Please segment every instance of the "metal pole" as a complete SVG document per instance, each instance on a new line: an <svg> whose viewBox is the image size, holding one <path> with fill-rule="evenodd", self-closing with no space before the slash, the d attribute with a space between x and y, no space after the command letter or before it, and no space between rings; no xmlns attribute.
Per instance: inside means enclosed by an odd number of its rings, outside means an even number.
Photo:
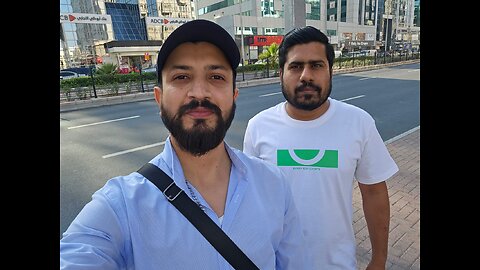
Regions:
<svg viewBox="0 0 480 270"><path fill-rule="evenodd" d="M389 18L389 14L388 14L386 19L385 32L385 39L384 52L385 54L388 49L388 30Z"/></svg>
<svg viewBox="0 0 480 270"><path fill-rule="evenodd" d="M140 62L139 72L140 70L139 74L140 73L141 84L142 92L145 92L144 87L143 77L142 72L142 66Z"/></svg>
<svg viewBox="0 0 480 270"><path fill-rule="evenodd" d="M242 59L241 64L242 62L242 67L246 66L245 65L245 57L244 40L243 23L242 6L242 0L240 0L240 18L241 36L241 55ZM242 81L245 81L245 75L244 68L243 68L242 69Z"/></svg>
<svg viewBox="0 0 480 270"><path fill-rule="evenodd" d="M240 0L240 18L241 36L241 44L242 66L246 65L245 64L244 61L245 57L244 52L245 54L244 45L244 40L243 25L242 4L242 0Z"/></svg>
<svg viewBox="0 0 480 270"><path fill-rule="evenodd" d="M394 1L396 2L396 8L395 19L396 23L395 30L395 41L398 41L398 36L399 20L399 2L398 0Z"/></svg>
<svg viewBox="0 0 480 270"><path fill-rule="evenodd" d="M90 74L92 81L93 90L94 94L94 97L97 98L97 96L95 84L93 73L93 66L90 66Z"/></svg>
<svg viewBox="0 0 480 270"><path fill-rule="evenodd" d="M340 42L339 25L339 21L341 18L341 5L340 0L337 0L337 11L336 22L336 26L337 46L337 50L340 50Z"/></svg>
<svg viewBox="0 0 480 270"><path fill-rule="evenodd" d="M324 32L327 36L327 28L328 12L327 14L328 9L328 5L327 0L324 0L322 4L324 3L325 5L324 4L325 8L324 10L325 12L325 18L324 25L325 29L324 31L326 32Z"/></svg>

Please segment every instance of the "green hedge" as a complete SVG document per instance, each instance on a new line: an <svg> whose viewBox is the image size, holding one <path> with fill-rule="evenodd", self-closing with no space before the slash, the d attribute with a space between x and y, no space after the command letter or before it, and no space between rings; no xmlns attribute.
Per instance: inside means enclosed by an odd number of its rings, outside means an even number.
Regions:
<svg viewBox="0 0 480 270"><path fill-rule="evenodd" d="M112 74L98 75L94 75L94 82L96 86L109 85L115 83L124 83L134 81L140 81L141 79L139 73L130 73L128 74L118 74L110 75ZM92 79L89 75L84 77L73 78L60 80L60 89L70 88L83 87L87 87L92 85ZM145 81L152 81L152 80L156 81L157 77L156 72L148 72L146 73L142 73L143 79Z"/></svg>

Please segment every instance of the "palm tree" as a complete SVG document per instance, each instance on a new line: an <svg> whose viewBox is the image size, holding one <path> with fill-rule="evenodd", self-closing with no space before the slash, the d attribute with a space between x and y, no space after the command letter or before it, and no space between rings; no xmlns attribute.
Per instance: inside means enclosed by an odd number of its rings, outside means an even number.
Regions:
<svg viewBox="0 0 480 270"><path fill-rule="evenodd" d="M259 59L262 60L267 60L268 66L270 69L274 69L275 70L275 74L277 74L278 70L276 68L278 65L278 53L279 45L275 43L273 43L264 50L264 52L259 55Z"/></svg>
<svg viewBox="0 0 480 270"><path fill-rule="evenodd" d="M100 75L104 74L108 74L113 75L117 72L117 65L116 65L112 63L106 63L96 69L96 74Z"/></svg>

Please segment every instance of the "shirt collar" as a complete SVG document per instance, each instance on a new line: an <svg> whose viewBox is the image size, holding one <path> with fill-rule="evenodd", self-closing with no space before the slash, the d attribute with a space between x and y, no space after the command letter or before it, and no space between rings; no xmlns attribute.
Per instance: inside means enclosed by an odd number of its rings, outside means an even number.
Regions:
<svg viewBox="0 0 480 270"><path fill-rule="evenodd" d="M168 168L172 177L177 185L182 188L186 188L185 181L184 182L185 177L179 160L171 144L170 134L165 141L164 149L160 157ZM232 170L238 170L238 173L242 176L241 179L247 180L246 173L247 175L247 168L238 153L240 151L228 145L228 143L224 141L225 148L232 162Z"/></svg>

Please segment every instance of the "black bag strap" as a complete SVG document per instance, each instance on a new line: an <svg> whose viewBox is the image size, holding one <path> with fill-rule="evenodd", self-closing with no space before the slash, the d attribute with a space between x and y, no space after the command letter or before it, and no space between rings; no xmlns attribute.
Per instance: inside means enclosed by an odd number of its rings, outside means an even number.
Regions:
<svg viewBox="0 0 480 270"><path fill-rule="evenodd" d="M183 190L179 188L169 176L162 170L151 163L147 163L136 172L141 174L148 179L160 189L170 203L172 203L197 229L226 260L237 270L260 270L241 250L208 215L202 211L196 203L189 198Z"/></svg>

